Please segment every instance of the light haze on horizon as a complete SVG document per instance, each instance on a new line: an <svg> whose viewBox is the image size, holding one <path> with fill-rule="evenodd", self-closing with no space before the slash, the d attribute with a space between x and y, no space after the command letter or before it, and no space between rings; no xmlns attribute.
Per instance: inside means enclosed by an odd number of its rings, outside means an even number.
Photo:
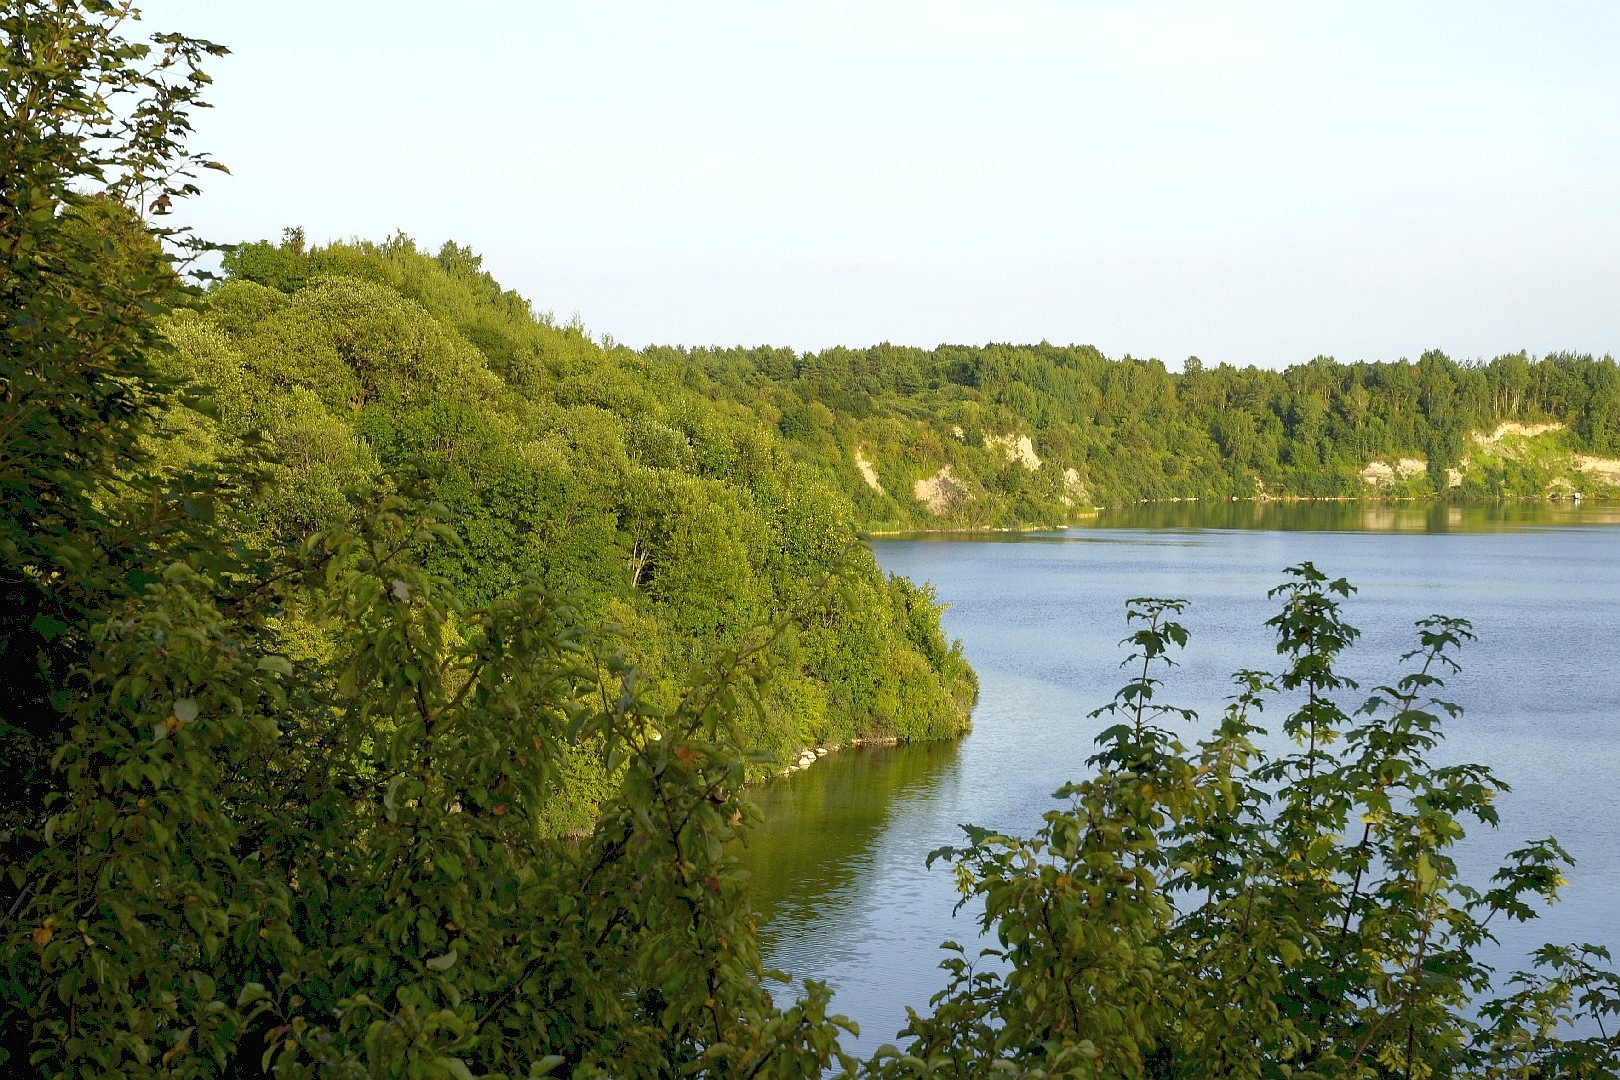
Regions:
<svg viewBox="0 0 1620 1080"><path fill-rule="evenodd" d="M1042 341L1092 343L1109 355L1283 367L1324 353L1342 361L1411 358L1432 347L1466 360L1515 351L1620 352L1620 6L1608 2L1266 3L916 2L464 3L288 1L274 6L150 0L144 27L210 37L234 51L207 66L215 81L192 143L230 166L233 177L209 173L187 219L214 240L272 239L300 224L312 242L407 233L429 252L450 238L484 255L484 267L535 305L627 344L832 346Z"/></svg>

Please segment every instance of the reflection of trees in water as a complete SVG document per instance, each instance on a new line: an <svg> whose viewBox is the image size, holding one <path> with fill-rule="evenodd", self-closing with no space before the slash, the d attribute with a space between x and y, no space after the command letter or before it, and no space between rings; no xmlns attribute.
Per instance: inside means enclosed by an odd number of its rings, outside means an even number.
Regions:
<svg viewBox="0 0 1620 1080"><path fill-rule="evenodd" d="M848 887L896 810L907 801L933 793L958 756L958 742L847 749L824 758L808 769L753 789L752 796L764 815L738 854L752 878L752 894L759 925L770 936L767 926L790 896L795 907L813 909L829 895Z"/></svg>
<svg viewBox="0 0 1620 1080"><path fill-rule="evenodd" d="M1620 524L1620 505L1560 504L1536 501L1466 504L1428 502L1325 501L1311 502L1205 502L1136 505L1101 512L1088 527L1159 529L1255 529L1288 531L1455 532L1492 531L1504 528L1558 524Z"/></svg>

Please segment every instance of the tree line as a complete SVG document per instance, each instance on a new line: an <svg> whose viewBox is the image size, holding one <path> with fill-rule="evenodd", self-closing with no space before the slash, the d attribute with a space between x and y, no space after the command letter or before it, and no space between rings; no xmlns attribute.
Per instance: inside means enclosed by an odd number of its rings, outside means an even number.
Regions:
<svg viewBox="0 0 1620 1080"><path fill-rule="evenodd" d="M772 348L649 348L645 353L704 394L746 405L778 428L798 454L852 494L862 525L873 529L1061 524L1081 508L1168 499L1416 497L1466 499L1541 498L1562 493L1614 494L1614 475L1581 471L1576 455L1620 456L1620 371L1608 356L1504 354L1486 363L1456 361L1435 350L1415 361L1338 363L1324 356L1281 370L1204 364L1192 356L1173 374L1159 360L1109 359L1092 347L1041 345L838 348L803 354ZM968 495L942 515L931 513L914 497L916 483L946 465ZM1492 447L1473 439L1506 423L1556 426L1529 444ZM1034 470L1005 452L1007 436L1029 436L1042 467ZM1388 483L1371 484L1362 472L1371 464L1396 465L1408 461ZM853 463L857 450L874 464L881 490L861 482Z"/></svg>

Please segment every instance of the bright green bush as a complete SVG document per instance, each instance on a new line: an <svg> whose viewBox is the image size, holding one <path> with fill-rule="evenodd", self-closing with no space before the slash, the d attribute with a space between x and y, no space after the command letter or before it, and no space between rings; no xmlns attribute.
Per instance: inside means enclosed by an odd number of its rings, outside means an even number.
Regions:
<svg viewBox="0 0 1620 1080"><path fill-rule="evenodd" d="M1342 619L1338 600L1353 590L1305 563L1271 594L1283 608L1272 621L1285 667L1280 673L1238 672L1236 696L1213 733L1189 749L1172 730L1192 714L1163 704L1160 670L1189 636L1176 620L1184 601L1144 599L1129 602L1136 677L1096 714L1114 721L1098 736L1091 774L1061 788L1039 831L1025 840L968 827L969 844L932 853L954 862L964 901L981 905L980 922L994 943L978 958L952 945L949 984L926 1014L912 1013L907 1051L881 1050L870 1071L877 1076L1286 1077L1601 1077L1620 1070L1620 975L1597 966L1611 957L1602 945L1549 946L1494 999L1491 968L1480 959L1495 923L1534 918L1536 903L1556 899L1569 858L1552 838L1528 842L1486 883L1461 881L1451 853L1469 824L1496 824L1493 797L1506 788L1483 765L1436 765L1430 760L1457 708L1437 696L1470 632L1467 622L1437 616L1422 620L1407 671L1362 699L1335 665L1359 633ZM1274 756L1263 749L1260 710L1281 701L1291 709L1279 725L1297 749ZM1581 1016L1597 1034L1561 1038L1559 1023Z"/></svg>
<svg viewBox="0 0 1620 1080"><path fill-rule="evenodd" d="M791 460L780 439L747 410L678 388L644 357L598 346L573 329L554 327L476 269L476 257L457 247L430 259L400 236L383 245L243 245L227 268L263 281L229 281L171 320L169 369L181 377L218 378L223 442L248 435L239 417L255 417L278 455L252 514L265 521L264 538L283 543L347 519L354 511L346 493L372 489L409 491L448 508L460 542L423 555L470 603L489 603L533 581L570 592L584 617L630 619L651 639L632 646L651 697L664 701L715 650L795 605L853 544L852 506L818 471ZM844 562L857 580L827 598L838 633L821 635L801 653L797 676L821 687L816 692L772 695L744 729L778 766L795 755L807 730L836 742L863 735L942 738L965 728L972 675L961 663L943 672L944 651L922 660L923 638L884 608L901 603L868 556L854 552ZM937 623L937 609L917 616Z"/></svg>

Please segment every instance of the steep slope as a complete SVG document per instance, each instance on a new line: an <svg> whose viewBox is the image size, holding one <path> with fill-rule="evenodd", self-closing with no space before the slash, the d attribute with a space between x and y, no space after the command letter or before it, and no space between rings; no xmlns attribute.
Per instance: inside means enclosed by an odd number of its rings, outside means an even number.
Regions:
<svg viewBox="0 0 1620 1080"><path fill-rule="evenodd" d="M788 762L800 747L861 737L940 738L962 731L976 693L974 675L940 631L937 605L928 591L883 574L855 538L848 499L784 452L781 439L741 405L708 400L669 382L646 357L593 342L578 326L557 327L484 274L472 254L449 245L434 259L401 237L382 245L344 244L305 252L294 237L282 245L245 245L227 259L228 281L167 322L170 371L214 388L214 419L177 428L160 449L172 467L217 458L260 431L276 451L271 480L258 499L266 541L286 543L350 514L366 491L406 490L445 505L461 544L433 556L432 567L475 603L508 594L526 579L568 595L583 621L617 627L617 642L641 670L653 698L674 694L687 670L787 612L801 610L773 648L781 670L770 694L743 723L764 770ZM586 772L575 779L581 798L557 826L580 825L606 778ZM319 650L319 628L303 627L306 648Z"/></svg>

